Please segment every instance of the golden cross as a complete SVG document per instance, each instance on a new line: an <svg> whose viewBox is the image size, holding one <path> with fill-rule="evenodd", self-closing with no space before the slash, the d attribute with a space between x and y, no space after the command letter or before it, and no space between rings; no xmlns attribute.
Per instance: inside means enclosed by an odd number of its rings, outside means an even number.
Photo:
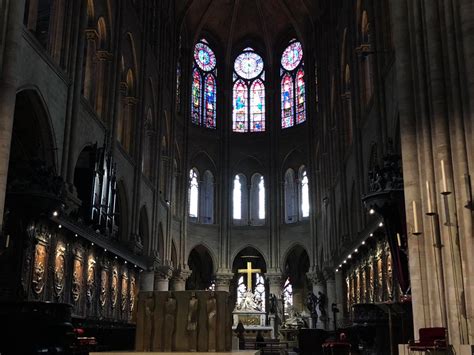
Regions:
<svg viewBox="0 0 474 355"><path fill-rule="evenodd" d="M257 273L261 272L261 269L252 269L252 264L251 262L247 262L247 269L238 269L238 273L245 274L247 274L247 289L248 291L252 291L252 273Z"/></svg>

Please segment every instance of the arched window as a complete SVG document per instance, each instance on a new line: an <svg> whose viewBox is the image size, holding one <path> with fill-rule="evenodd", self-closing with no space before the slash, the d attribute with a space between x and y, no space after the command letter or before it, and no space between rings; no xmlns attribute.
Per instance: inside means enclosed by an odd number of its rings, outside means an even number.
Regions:
<svg viewBox="0 0 474 355"><path fill-rule="evenodd" d="M301 218L305 218L309 217L310 208L309 201L309 182L306 169L303 165L300 169L299 173L300 207L300 212Z"/></svg>
<svg viewBox="0 0 474 355"><path fill-rule="evenodd" d="M194 168L190 170L189 177L189 217L193 218L197 220L198 216L199 194L199 177L197 169Z"/></svg>
<svg viewBox="0 0 474 355"><path fill-rule="evenodd" d="M200 222L204 224L210 224L214 223L214 178L212 173L208 170L206 170L203 175L203 179L201 184L200 207Z"/></svg>
<svg viewBox="0 0 474 355"><path fill-rule="evenodd" d="M233 132L260 132L265 131L265 103L264 66L263 59L251 48L246 48L235 60L234 64L233 83Z"/></svg>
<svg viewBox="0 0 474 355"><path fill-rule="evenodd" d="M265 283L263 275L259 273L256 273L256 283L254 292L256 301L258 305L260 305L262 311L265 311L265 304L266 296L265 287Z"/></svg>
<svg viewBox="0 0 474 355"><path fill-rule="evenodd" d="M303 51L301 43L296 40L292 40L283 53L281 59L281 114L282 128L288 128L306 121L306 110L305 87L304 70Z"/></svg>
<svg viewBox="0 0 474 355"><path fill-rule="evenodd" d="M213 129L216 128L216 76L217 72L216 67L216 58L214 53L205 39L202 39L195 45L194 50L193 72L192 79L191 101L192 123Z"/></svg>
<svg viewBox="0 0 474 355"><path fill-rule="evenodd" d="M233 218L234 224L243 225L247 225L248 219L248 196L247 181L245 175L241 174L237 174L234 178L233 187Z"/></svg>
<svg viewBox="0 0 474 355"><path fill-rule="evenodd" d="M250 224L255 225L259 225L264 224L265 218L265 190L264 179L262 175L257 173L252 176L250 192Z"/></svg>
<svg viewBox="0 0 474 355"><path fill-rule="evenodd" d="M294 170L290 168L286 171L284 179L284 188L285 210L285 223L293 223L297 222L298 218L297 195L297 187L295 178L295 174Z"/></svg>
<svg viewBox="0 0 474 355"><path fill-rule="evenodd" d="M287 316L291 315L290 314L290 310L292 309L293 305L293 292L292 285L289 278L288 277L284 284L283 293L284 313Z"/></svg>

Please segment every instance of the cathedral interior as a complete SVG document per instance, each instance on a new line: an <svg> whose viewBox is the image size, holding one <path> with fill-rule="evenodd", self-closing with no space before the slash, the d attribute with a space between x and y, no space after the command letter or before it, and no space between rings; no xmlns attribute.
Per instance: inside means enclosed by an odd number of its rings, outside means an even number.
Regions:
<svg viewBox="0 0 474 355"><path fill-rule="evenodd" d="M410 340L417 340L423 329L442 329L448 350L458 354L474 354L474 260L473 214L474 138L474 1L465 0L0 0L0 273L0 349L18 334L41 332L43 341L48 337L47 315L64 313L72 325L97 341L97 350L135 350L140 298L158 291L174 292L180 308L179 292L193 291L192 297L212 309L227 296L229 305L258 309L263 318L238 318L251 327L261 319L265 337L288 340L295 328L318 329L333 335L345 331L352 345L352 354L403 354ZM216 293L214 303L203 297Z"/></svg>

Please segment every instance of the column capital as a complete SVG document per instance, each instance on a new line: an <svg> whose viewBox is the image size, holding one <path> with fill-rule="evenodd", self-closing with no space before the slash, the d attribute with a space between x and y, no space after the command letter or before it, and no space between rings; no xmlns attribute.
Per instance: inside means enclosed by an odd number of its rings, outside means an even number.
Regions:
<svg viewBox="0 0 474 355"><path fill-rule="evenodd" d="M178 282L184 282L191 276L192 272L187 265L186 266L175 269L172 273L172 277L173 281Z"/></svg>
<svg viewBox="0 0 474 355"><path fill-rule="evenodd" d="M325 268L323 271L323 276L326 281L334 281L335 279L335 273L333 269L331 268Z"/></svg>
<svg viewBox="0 0 474 355"><path fill-rule="evenodd" d="M306 273L306 275L310 282L314 285L321 285L325 283L325 279L323 273L319 270L317 271L310 271Z"/></svg>
<svg viewBox="0 0 474 355"><path fill-rule="evenodd" d="M155 279L164 280L168 280L172 277L173 273L173 267L169 265L160 265L154 268L155 274Z"/></svg>
<svg viewBox="0 0 474 355"><path fill-rule="evenodd" d="M230 286L230 282L231 282L234 276L234 273L229 269L218 269L218 270L215 274L216 290L221 291L228 291Z"/></svg>
<svg viewBox="0 0 474 355"><path fill-rule="evenodd" d="M268 280L271 286L272 285L277 285L275 284L281 285L283 276L281 270L278 268L269 268L266 273L265 276Z"/></svg>

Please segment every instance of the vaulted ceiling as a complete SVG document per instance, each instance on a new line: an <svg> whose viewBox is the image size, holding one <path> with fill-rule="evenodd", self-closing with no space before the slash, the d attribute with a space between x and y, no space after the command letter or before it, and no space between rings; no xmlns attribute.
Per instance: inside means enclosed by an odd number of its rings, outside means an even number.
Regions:
<svg viewBox="0 0 474 355"><path fill-rule="evenodd" d="M312 32L314 22L318 12L318 1L314 0L176 0L175 5L178 16L187 33L191 35L194 44L203 31L210 33L222 46L228 50L248 39L262 41L266 48L273 48L276 43L289 33L303 39L306 33Z"/></svg>

